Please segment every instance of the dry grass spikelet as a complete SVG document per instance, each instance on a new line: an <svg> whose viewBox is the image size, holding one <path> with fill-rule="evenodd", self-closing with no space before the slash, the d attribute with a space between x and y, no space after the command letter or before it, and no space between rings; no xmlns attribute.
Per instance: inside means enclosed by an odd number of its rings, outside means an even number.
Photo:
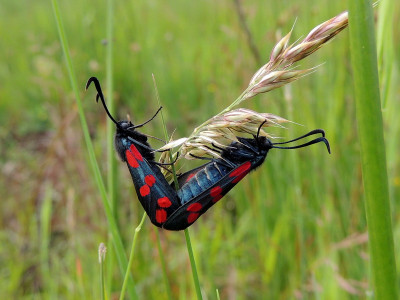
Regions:
<svg viewBox="0 0 400 300"><path fill-rule="evenodd" d="M179 152L179 158L193 159L195 157L202 157L206 156L219 157L219 151L214 151L216 147L224 149L233 141L237 141L237 135L245 133L255 135L257 134L261 124L265 122L262 127L278 126L282 127L281 123L289 122L288 120L269 113L259 113L245 108L232 109L242 102L256 95L270 91L309 74L315 71L316 67L300 70L295 69L293 64L305 58L313 53L347 27L348 23L348 12L343 12L332 19L326 21L312 29L308 35L301 41L297 43L289 44L290 39L293 29L276 44L271 52L269 61L258 70L251 79L247 88L235 101L221 112L208 120L196 128L189 137L171 141L158 150L164 151L179 147L179 150L172 155L174 159ZM164 152L161 157L162 162L168 161L169 156ZM262 128L258 134L270 137Z"/></svg>

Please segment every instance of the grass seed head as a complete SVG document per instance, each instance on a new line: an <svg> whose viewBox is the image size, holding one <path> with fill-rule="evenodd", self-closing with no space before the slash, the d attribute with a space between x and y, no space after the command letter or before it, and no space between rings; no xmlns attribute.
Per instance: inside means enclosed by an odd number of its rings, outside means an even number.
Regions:
<svg viewBox="0 0 400 300"><path fill-rule="evenodd" d="M218 151L214 151L215 147L224 149L233 141L237 141L237 135L244 133L255 135L257 134L261 124L265 122L261 127L269 127L273 126L283 127L281 124L289 121L281 117L268 113L260 113L247 109L240 108L228 112L224 114L215 116L206 122L207 124L196 129L190 137L171 142L159 149L164 150L171 149L180 146L179 152L181 157L188 159L193 159L197 157L209 156L217 158L220 157ZM259 134L267 137L271 136L262 129L260 129Z"/></svg>
<svg viewBox="0 0 400 300"><path fill-rule="evenodd" d="M250 81L248 86L241 96L219 114L211 118L196 128L189 137L173 141L164 146L159 150L166 150L179 147L180 156L189 159L206 156L219 157L218 151L213 151L215 145L222 149L226 148L231 142L237 140L237 135L245 133L254 135L258 134L270 137L263 129L259 130L259 126L265 121L262 127L278 126L282 123L289 122L287 120L275 115L266 113L260 113L247 109L232 109L243 101L261 93L267 92L280 87L286 84L296 80L313 72L316 67L307 69L299 70L293 68L293 64L303 59L316 51L348 26L348 12L343 12L337 16L315 27L302 41L289 44L293 29L280 40L271 51L269 62L262 66L254 75ZM161 159L167 159L168 155L163 154Z"/></svg>
<svg viewBox="0 0 400 300"><path fill-rule="evenodd" d="M254 74L244 95L236 104L241 102L258 94L267 92L280 87L286 84L296 80L310 73L314 68L303 70L291 70L290 67L295 63L305 58L316 51L348 26L348 12L342 12L341 14L317 26L300 42L289 45L289 42L293 29L276 44L271 53L269 62L264 65Z"/></svg>
<svg viewBox="0 0 400 300"><path fill-rule="evenodd" d="M106 251L107 250L105 245L104 243L100 243L98 250L98 255L99 263L101 264L105 261Z"/></svg>

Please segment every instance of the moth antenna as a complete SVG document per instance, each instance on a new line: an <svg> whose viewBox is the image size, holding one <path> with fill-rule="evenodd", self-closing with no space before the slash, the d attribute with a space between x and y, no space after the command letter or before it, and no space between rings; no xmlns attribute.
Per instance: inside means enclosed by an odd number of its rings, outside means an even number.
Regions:
<svg viewBox="0 0 400 300"><path fill-rule="evenodd" d="M260 125L257 132L256 139L258 140L259 135L262 127L266 122L267 124L267 120L264 120Z"/></svg>
<svg viewBox="0 0 400 300"><path fill-rule="evenodd" d="M285 144L293 142L304 138L315 134L321 133L323 138L324 136L325 138L325 134L324 130L320 129L315 129L304 135L299 137L285 142L273 143L274 145Z"/></svg>
<svg viewBox="0 0 400 300"><path fill-rule="evenodd" d="M159 108L153 116L153 117L150 118L150 119L143 123L138 125L135 125L131 128L135 129L143 126L153 120L160 111L161 111L162 107L161 105Z"/></svg>
<svg viewBox="0 0 400 300"><path fill-rule="evenodd" d="M113 118L108 109L106 105L102 90L99 82L97 78L95 77L90 77L86 85L85 89L87 90L91 83L93 82L97 91L96 100L97 103L99 98L100 98L104 108L107 114L112 121L118 126L119 126L118 122Z"/></svg>
<svg viewBox="0 0 400 300"><path fill-rule="evenodd" d="M285 149L294 149L301 148L314 144L322 142L326 145L329 154L331 153L330 149L330 145L328 141L324 136L320 137L317 138L306 143L299 145L290 147L274 146L277 144L283 144L298 140L299 139L313 134L308 134L304 136L287 142L281 143L274 143L272 144L272 148Z"/></svg>

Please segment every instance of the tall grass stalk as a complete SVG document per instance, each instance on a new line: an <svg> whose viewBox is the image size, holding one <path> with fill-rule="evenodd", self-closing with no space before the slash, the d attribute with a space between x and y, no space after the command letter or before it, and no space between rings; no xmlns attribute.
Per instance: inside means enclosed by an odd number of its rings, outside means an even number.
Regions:
<svg viewBox="0 0 400 300"><path fill-rule="evenodd" d="M43 199L41 206L40 215L40 244L41 274L44 280L47 284L46 289L49 294L49 298L53 297L55 296L54 283L51 279L50 266L50 255L49 250L50 242L51 228L52 202L53 194L50 186L46 186L45 195Z"/></svg>
<svg viewBox="0 0 400 300"><path fill-rule="evenodd" d="M188 252L191 265L192 273L192 275L196 291L197 299L202 299L202 297L199 280L197 270L196 264L193 252L190 236L189 231L190 230L186 229L184 231L187 247Z"/></svg>
<svg viewBox="0 0 400 300"><path fill-rule="evenodd" d="M102 261L100 264L100 268L101 284L101 299L104 300L106 299L105 295L106 295L105 283L104 276L105 278L104 271L104 264Z"/></svg>
<svg viewBox="0 0 400 300"><path fill-rule="evenodd" d="M371 260L372 282L375 299L397 299L396 270L394 251L388 188L388 180L386 166L385 146L383 134L383 126L381 110L374 31L374 22L371 1L349 1L349 10L351 55L354 77L357 123L360 143L366 214L369 237L369 245Z"/></svg>
<svg viewBox="0 0 400 300"><path fill-rule="evenodd" d="M296 261L299 272L297 272L298 276L297 278L299 282L303 282L306 277L306 263L304 257L306 257L304 253L306 249L305 243L304 224L304 213L303 204L305 200L301 192L301 187L299 184L301 181L301 177L299 161L298 157L294 151L290 151L288 154L292 171L291 175L293 179L293 183L287 194L288 199L286 200L292 202L294 208L298 213L296 217L293 221L295 230L297 247L300 259ZM295 119L293 112L292 105L292 100L286 94L287 114L289 121ZM290 87L285 87L286 89L290 89Z"/></svg>
<svg viewBox="0 0 400 300"><path fill-rule="evenodd" d="M379 15L377 27L377 43L378 61L381 63L380 68L380 80L382 88L381 90L382 98L382 109L386 108L390 93L391 85L393 77L394 69L395 64L393 63L395 59L394 59L393 38L393 11L395 11L395 5L394 1L387 0L389 1L384 0L379 2L378 11L379 9Z"/></svg>
<svg viewBox="0 0 400 300"><path fill-rule="evenodd" d="M115 129L113 122L107 122L106 133L107 157L107 164L108 168L107 177L107 188L110 206L115 220L118 220L117 209L117 190L116 186L117 180L117 170L114 147L113 148L114 142L113 141ZM107 10L106 33L107 38L106 49L106 66L107 106L111 114L114 114L113 75L113 46L114 32L113 28L114 12L114 0L107 0ZM114 263L113 247L110 247L107 263L107 267L109 271L107 281L109 287L111 288ZM112 235L109 231L109 242L112 242Z"/></svg>
<svg viewBox="0 0 400 300"><path fill-rule="evenodd" d="M105 243L100 243L98 251L98 254L100 266L100 277L101 295L101 299L104 300L106 299L106 294L105 283L104 276L105 278L104 271L104 264L106 252L106 248L104 244Z"/></svg>
<svg viewBox="0 0 400 300"><path fill-rule="evenodd" d="M170 300L172 299L172 293L168 277L167 272L164 256L164 254L161 247L160 235L158 230L156 229L157 242L157 246L161 262L162 269L164 281L166 288L167 295ZM155 90L157 101L159 106L161 106L161 103L155 78L154 74L152 74L153 82ZM164 136L167 141L168 141L169 137L165 124L163 113L162 110L160 113L163 126ZM174 175L174 179L175 187L177 186L177 179L175 175L175 169L173 164L172 166L172 171ZM170 153L169 154L172 162L172 158Z"/></svg>
<svg viewBox="0 0 400 300"><path fill-rule="evenodd" d="M173 299L172 292L170 285L170 283L167 272L167 268L165 259L162 247L161 246L160 234L158 229L157 228L155 229L157 240L157 245L158 251L160 258L163 275L164 282L168 299L171 300Z"/></svg>
<svg viewBox="0 0 400 300"><path fill-rule="evenodd" d="M134 255L134 251L138 234L141 229L146 217L146 214L145 211L140 222L138 226L136 227L135 232L133 238L130 254L129 260L124 279L122 287L120 294L120 298L118 299L122 300L124 299L126 288L129 280L129 276L133 261Z"/></svg>
<svg viewBox="0 0 400 300"><path fill-rule="evenodd" d="M113 89L113 0L107 0L107 25L106 32L107 30L106 64L106 78L108 95L107 98L107 106L109 111L113 116L114 112ZM107 183L109 199L115 217L117 220L116 211L116 184L117 180L116 163L114 147L113 148L114 143L113 138L114 140L115 125L111 122L107 122L107 160L108 164Z"/></svg>
<svg viewBox="0 0 400 300"><path fill-rule="evenodd" d="M187 247L187 248L191 266L193 279L195 287L197 298L198 299L202 299L202 297L200 285L197 270L196 264L191 243L190 236L188 229L184 230ZM165 124L164 117L162 111L161 112L161 117L163 125L164 134L166 141L169 141L169 137ZM153 73L152 78L153 76L153 81L156 93L156 97L160 106L161 106L161 103L155 78ZM174 165L173 163L172 165L171 172L172 170L175 185L175 189L178 189L178 182ZM173 159L171 151L169 151L169 158L172 163Z"/></svg>
<svg viewBox="0 0 400 300"><path fill-rule="evenodd" d="M125 254L123 245L110 204L109 203L104 183L96 160L92 142L91 141L88 127L83 109L76 78L71 59L68 43L62 21L59 6L57 0L52 0L53 11L55 18L61 44L65 58L70 81L75 97L83 133L85 142L87 147L90 165L94 174L96 183L101 195L102 202L104 207L109 226L112 236L112 238L120 268L122 273L127 269L128 262ZM129 280L128 291L131 299L137 299L133 278L130 276Z"/></svg>
<svg viewBox="0 0 400 300"><path fill-rule="evenodd" d="M384 120L391 125L385 135L388 137L396 137L400 136L400 124L397 120L398 116L398 90L398 72L396 58L396 36L394 33L394 16L396 9L396 1L384 0L379 2L378 8L379 12L377 28L377 43L379 67L379 73L381 89L382 105L382 109L384 113ZM388 169L389 177L394 176L398 173L395 162L398 155L399 143L399 139L395 138L387 138L386 142ZM392 195L396 185L390 185L390 195Z"/></svg>

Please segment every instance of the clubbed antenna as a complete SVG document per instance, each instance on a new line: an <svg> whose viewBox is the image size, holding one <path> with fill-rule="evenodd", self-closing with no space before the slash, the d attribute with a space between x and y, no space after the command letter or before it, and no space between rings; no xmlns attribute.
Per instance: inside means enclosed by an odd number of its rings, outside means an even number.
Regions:
<svg viewBox="0 0 400 300"><path fill-rule="evenodd" d="M141 124L132 126L133 127L129 127L135 129L143 126L153 120L161 110L164 107L160 106L159 108L153 116L148 120Z"/></svg>
<svg viewBox="0 0 400 300"><path fill-rule="evenodd" d="M272 148L285 149L296 149L305 147L314 144L322 142L325 143L326 146L329 153L330 154L331 153L330 148L329 142L328 141L325 137L325 132L321 129L316 129L308 133L295 139L290 140L285 142L273 143L272 144ZM308 142L295 146L288 146L290 147L282 146L275 146L277 145L281 145L291 143L307 137L313 135L318 134L321 133L323 137L319 137L312 140Z"/></svg>
<svg viewBox="0 0 400 300"><path fill-rule="evenodd" d="M99 98L100 98L104 107L105 110L110 119L117 125L115 126L119 126L118 122L113 118L108 109L106 105L105 101L100 84L97 78L95 77L90 77L86 85L85 89L87 90L91 83L93 82L97 91L96 100L97 103Z"/></svg>

